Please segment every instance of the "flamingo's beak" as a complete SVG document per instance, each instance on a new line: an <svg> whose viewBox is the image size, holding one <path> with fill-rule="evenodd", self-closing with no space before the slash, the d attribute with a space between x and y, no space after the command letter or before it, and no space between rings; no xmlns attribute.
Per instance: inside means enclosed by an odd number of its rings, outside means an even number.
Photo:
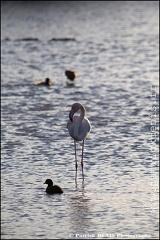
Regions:
<svg viewBox="0 0 160 240"><path fill-rule="evenodd" d="M70 121L73 122L73 118L74 112L72 109L69 114Z"/></svg>

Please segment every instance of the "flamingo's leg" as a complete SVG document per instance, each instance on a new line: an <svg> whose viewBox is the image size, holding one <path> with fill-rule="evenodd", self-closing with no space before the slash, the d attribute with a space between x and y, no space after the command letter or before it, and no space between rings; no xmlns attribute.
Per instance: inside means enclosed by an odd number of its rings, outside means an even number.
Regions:
<svg viewBox="0 0 160 240"><path fill-rule="evenodd" d="M83 139L82 146L82 157L81 161L82 173L82 177L84 181L84 173L83 166L83 162L84 148L84 141Z"/></svg>
<svg viewBox="0 0 160 240"><path fill-rule="evenodd" d="M75 179L76 189L77 187L77 166L78 168L77 160L76 147L76 140L74 140L75 154L75 166L76 170Z"/></svg>
<svg viewBox="0 0 160 240"><path fill-rule="evenodd" d="M77 159L76 146L76 140L74 140L75 153L75 162L76 171L77 173L78 162L77 164Z"/></svg>

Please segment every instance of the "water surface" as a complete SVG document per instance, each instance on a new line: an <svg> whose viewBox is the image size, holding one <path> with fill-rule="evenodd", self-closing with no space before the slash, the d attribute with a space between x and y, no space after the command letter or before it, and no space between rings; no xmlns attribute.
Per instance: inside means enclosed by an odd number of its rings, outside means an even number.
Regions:
<svg viewBox="0 0 160 240"><path fill-rule="evenodd" d="M2 2L2 32L1 107L2 115L1 126L2 152L1 169L2 177L1 181L2 201L2 239L56 239L91 238L129 239L133 238L158 239L158 99L159 95L158 78L158 1L89 1L77 2L50 1L35 2L29 1L9 2ZM75 102L81 102L86 107L86 114L92 125L91 131L85 143L84 164L85 179L83 184L81 174L81 143L77 143L78 159L78 171L77 184L75 179L74 145L66 127L71 106ZM50 178L64 189L64 194L52 196L46 195L44 182L46 178ZM77 70L77 75L75 87L67 87L64 73L66 69ZM32 83L48 76L55 84L51 87L37 87Z"/></svg>

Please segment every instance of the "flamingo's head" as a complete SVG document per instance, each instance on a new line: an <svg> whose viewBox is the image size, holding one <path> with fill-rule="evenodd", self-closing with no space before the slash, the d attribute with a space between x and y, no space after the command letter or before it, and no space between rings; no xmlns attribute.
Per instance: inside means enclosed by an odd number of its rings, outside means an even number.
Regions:
<svg viewBox="0 0 160 240"><path fill-rule="evenodd" d="M84 110L84 107L79 103L74 103L72 106L71 110L69 114L69 119L70 117L71 122L73 122L73 116L78 110L83 108Z"/></svg>

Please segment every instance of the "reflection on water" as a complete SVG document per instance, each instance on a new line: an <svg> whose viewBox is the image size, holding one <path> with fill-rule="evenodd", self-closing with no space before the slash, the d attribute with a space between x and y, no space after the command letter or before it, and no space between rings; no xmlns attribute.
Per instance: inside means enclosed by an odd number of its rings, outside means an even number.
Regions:
<svg viewBox="0 0 160 240"><path fill-rule="evenodd" d="M71 231L72 233L76 233L81 232L82 228L84 232L87 232L89 227L92 225L91 222L90 202L90 198L86 196L83 187L82 189L79 193L77 190L78 195L77 193L76 195L71 197L69 205L70 205L70 209L71 223Z"/></svg>
<svg viewBox="0 0 160 240"><path fill-rule="evenodd" d="M158 44L158 1L134 2L129 1L83 2L37 2L2 2L2 69L1 73L2 97L2 159L1 163L2 175L2 239L47 239L100 238L125 239L135 238L158 239L158 158L158 136L157 129L159 105L157 48ZM92 126L91 132L85 141L84 156L84 182L82 178L81 163L81 143L77 143L78 165L77 177L75 170L74 143L68 133L67 126L69 110L74 102L80 102L85 106L88 118ZM64 192L61 196L57 195L52 196L46 195L43 183L47 178L53 179L54 183L62 187ZM66 86L66 77L64 73L66 69L74 69L77 73L74 86ZM48 77L55 83L51 87L41 86L34 86L34 82L43 80Z"/></svg>

